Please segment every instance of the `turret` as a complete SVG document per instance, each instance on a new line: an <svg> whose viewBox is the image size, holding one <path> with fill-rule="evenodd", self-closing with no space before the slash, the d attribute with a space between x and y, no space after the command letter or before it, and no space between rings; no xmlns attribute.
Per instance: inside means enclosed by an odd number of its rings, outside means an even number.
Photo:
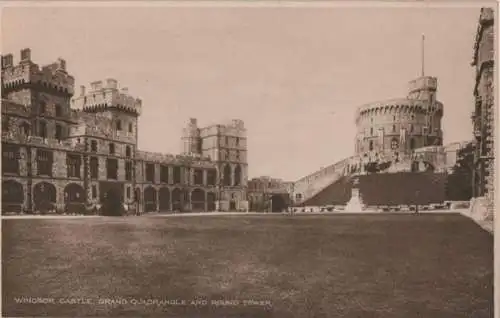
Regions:
<svg viewBox="0 0 500 318"><path fill-rule="evenodd" d="M40 89L52 94L72 96L74 92L74 80L73 76L69 75L66 70L66 60L59 58L55 63L40 67L31 60L31 51L28 47L20 51L20 61L16 66L14 62L13 54L7 54L2 56L2 94L4 98L9 98L9 93L25 89L27 84L36 85L35 89Z"/></svg>
<svg viewBox="0 0 500 318"><path fill-rule="evenodd" d="M117 80L110 78L103 81L100 80L92 82L88 91L85 86L80 86L80 95L74 98L73 102L75 107L80 108L86 112L102 112L114 110L123 112L135 116L140 116L142 109L142 103L141 99L133 97L129 93L127 88L123 88L119 89Z"/></svg>
<svg viewBox="0 0 500 318"><path fill-rule="evenodd" d="M201 148L201 144L200 131L197 125L197 118L190 118L190 120L186 127L183 130L183 152L186 154L192 154L201 155L202 150Z"/></svg>

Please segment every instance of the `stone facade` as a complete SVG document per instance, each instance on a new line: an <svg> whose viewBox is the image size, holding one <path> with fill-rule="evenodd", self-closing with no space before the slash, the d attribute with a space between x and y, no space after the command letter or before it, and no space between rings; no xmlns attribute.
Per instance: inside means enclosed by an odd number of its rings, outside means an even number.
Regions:
<svg viewBox="0 0 500 318"><path fill-rule="evenodd" d="M98 208L104 196L113 191L118 194L125 206L135 211L196 211L225 210L247 209L246 192L247 181L246 132L242 121L236 120L227 125L216 125L197 129L199 144L179 155L146 152L138 150L138 119L142 110L142 101L129 94L126 88L119 88L117 80L111 79L91 83L90 88L80 87L79 95L74 97L74 79L66 70L66 62L60 58L56 63L41 67L31 61L31 50L25 48L21 53L21 61L15 66L12 54L2 56L2 204L5 212L31 212L40 210L42 205L49 203L51 210L64 210L71 206Z"/></svg>
<svg viewBox="0 0 500 318"><path fill-rule="evenodd" d="M495 150L495 116L494 87L494 64L495 56L494 11L490 8L482 8L480 14L474 47L472 66L476 69L476 78L474 90L475 106L472 113L473 127L476 146L475 157L475 165L473 186L474 188L474 197L484 197L486 203L481 206L486 206L492 216L493 211L495 162L494 158Z"/></svg>
<svg viewBox="0 0 500 318"><path fill-rule="evenodd" d="M284 209L288 208L291 202L291 197L293 194L293 182L286 182L280 179L272 178L267 176L263 176L258 178L254 178L248 181L248 199L250 208L252 211L263 212L263 211L270 212L280 212Z"/></svg>
<svg viewBox="0 0 500 318"><path fill-rule="evenodd" d="M372 158L392 158L412 153L417 148L442 145L442 134L441 121L443 114L443 104L436 100L437 84L437 78L424 76L410 82L408 97L372 103L358 107L356 119L357 132L355 146L355 154L359 156L366 155Z"/></svg>

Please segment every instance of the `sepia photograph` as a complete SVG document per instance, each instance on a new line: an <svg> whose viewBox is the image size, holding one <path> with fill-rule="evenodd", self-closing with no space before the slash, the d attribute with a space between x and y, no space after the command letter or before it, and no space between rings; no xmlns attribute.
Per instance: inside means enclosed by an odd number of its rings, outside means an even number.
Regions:
<svg viewBox="0 0 500 318"><path fill-rule="evenodd" d="M498 126L497 81L497 1L228 1L13 1L1 3L1 165L2 317L275 317L487 318L500 317L495 305L494 245Z"/></svg>

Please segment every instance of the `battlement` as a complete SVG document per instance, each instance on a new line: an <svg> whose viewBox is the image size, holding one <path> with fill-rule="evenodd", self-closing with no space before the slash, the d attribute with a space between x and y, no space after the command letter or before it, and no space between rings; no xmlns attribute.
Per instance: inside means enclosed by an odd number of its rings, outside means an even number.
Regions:
<svg viewBox="0 0 500 318"><path fill-rule="evenodd" d="M40 67L31 60L31 50L28 48L21 50L19 63L15 66L13 55L7 54L2 56L2 77L4 90L13 90L28 85L34 85L38 88L54 91L72 96L74 93L74 77L68 74L66 68L66 61L60 58L54 63Z"/></svg>
<svg viewBox="0 0 500 318"><path fill-rule="evenodd" d="M80 86L80 91L79 95L73 99L73 104L77 107L82 109L87 112L98 112L113 108L119 110L137 115L140 115L142 110L142 100L134 97L130 95L127 87L119 88L117 80L110 78L103 81L95 81L91 83L88 92L85 86Z"/></svg>
<svg viewBox="0 0 500 318"><path fill-rule="evenodd" d="M437 89L437 78L435 77L427 76L423 76L416 79L410 81L408 85L409 89L409 95L413 93L418 92L423 90L436 91Z"/></svg>
<svg viewBox="0 0 500 318"><path fill-rule="evenodd" d="M358 107L356 117L356 121L358 121L359 117L365 115L372 116L379 113L397 113L401 112L414 113L425 113L424 105L424 101L410 99L404 98L397 98L388 100L373 102L368 104L362 105Z"/></svg>
<svg viewBox="0 0 500 318"><path fill-rule="evenodd" d="M137 151L136 155L136 159L151 162L166 164L184 164L204 166L215 167L215 163L212 162L208 157L204 157L197 155L177 155L167 154L155 152L141 151Z"/></svg>

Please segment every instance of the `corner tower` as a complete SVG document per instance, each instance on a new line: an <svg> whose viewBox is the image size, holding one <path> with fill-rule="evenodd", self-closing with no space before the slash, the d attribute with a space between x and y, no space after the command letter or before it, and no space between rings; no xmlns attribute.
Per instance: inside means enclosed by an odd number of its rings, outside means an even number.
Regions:
<svg viewBox="0 0 500 318"><path fill-rule="evenodd" d="M111 140L132 145L132 156L137 149L138 129L138 119L142 110L142 101L130 95L127 88L119 88L117 80L109 78L104 81L95 81L91 83L88 92L85 86L80 86L80 95L73 99L74 107L82 110L84 114L94 114L94 116L86 116L86 118L93 118L95 121L95 127L89 127L91 135L101 136Z"/></svg>
<svg viewBox="0 0 500 318"><path fill-rule="evenodd" d="M40 67L31 60L31 50L27 48L20 51L20 62L15 66L13 56L9 54L2 56L2 98L25 106L28 116L29 125L23 127L27 135L32 135L47 139L64 139L68 136L70 127L72 123L71 118L70 100L74 91L74 77L69 74L66 69L66 61L60 58L54 63Z"/></svg>

